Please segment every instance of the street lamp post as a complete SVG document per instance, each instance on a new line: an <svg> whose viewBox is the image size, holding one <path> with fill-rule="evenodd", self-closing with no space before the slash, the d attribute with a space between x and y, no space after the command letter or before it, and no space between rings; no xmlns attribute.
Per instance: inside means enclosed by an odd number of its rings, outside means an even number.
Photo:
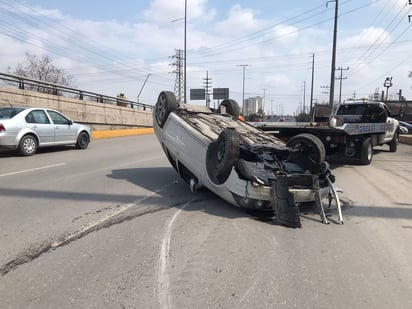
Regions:
<svg viewBox="0 0 412 309"><path fill-rule="evenodd" d="M250 65L246 64L239 64L241 65L237 65L243 67L243 81L242 86L243 84L242 89L242 115L245 116L245 102L244 98L245 88L245 67Z"/></svg>
<svg viewBox="0 0 412 309"><path fill-rule="evenodd" d="M334 28L333 36L332 57L331 72L330 83L329 104L332 109L334 99L334 95L335 77L335 73L336 53L337 31L338 13L338 0L334 0L332 1L328 1L326 5L330 2L335 2L335 7Z"/></svg>
<svg viewBox="0 0 412 309"><path fill-rule="evenodd" d="M184 103L187 103L186 90L186 83L187 85L186 78L187 71L186 69L187 55L186 57L187 41L187 0L185 0L184 6L184 17L182 18L175 19L169 22L176 22L181 20L184 19L184 44L183 53L184 53L183 57L184 63L183 62L184 69L183 80L184 86L183 95Z"/></svg>
<svg viewBox="0 0 412 309"><path fill-rule="evenodd" d="M143 84L138 94L137 99L137 103L139 103L139 98L142 91L148 79L151 74L150 73L148 74L147 75Z"/></svg>
<svg viewBox="0 0 412 309"><path fill-rule="evenodd" d="M392 88L392 77L386 77L385 81L384 82L384 86L386 89L386 101L388 101L388 91L391 86Z"/></svg>
<svg viewBox="0 0 412 309"><path fill-rule="evenodd" d="M186 66L187 61L186 54L186 49L187 41L186 37L187 31L187 0L185 0L185 4L184 21L184 102L187 103L186 90L186 73L187 75Z"/></svg>

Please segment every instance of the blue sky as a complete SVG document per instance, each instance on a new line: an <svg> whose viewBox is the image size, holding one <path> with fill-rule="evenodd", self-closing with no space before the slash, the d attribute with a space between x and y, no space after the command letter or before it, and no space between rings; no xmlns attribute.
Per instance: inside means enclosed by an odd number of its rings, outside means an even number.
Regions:
<svg viewBox="0 0 412 309"><path fill-rule="evenodd" d="M183 49L183 21L170 22L184 16L184 1L151 0L105 2L96 0L82 1L21 0L11 1L0 0L0 72L5 71L23 60L26 51L39 55L49 55L57 64L73 74L78 88L114 96L122 92L130 99L135 100L148 74L151 74L140 96L141 101L152 105L161 90L173 90L175 78L170 58L177 49ZM231 97L240 102L242 97L242 69L238 64L248 64L245 70L245 97L256 96L265 93L266 103L265 111L292 113L297 111L303 102L304 84L306 83L306 102L308 102L311 78L311 54L315 54L314 98L318 103L329 99L323 87L329 85L330 75L334 3L316 0L276 1L188 0L187 37L187 74L188 88L201 88L207 71L213 87L229 87ZM412 7L407 0L339 0L339 18L338 45L336 67L351 68L343 74L342 98L365 97L378 89L382 91L385 77L392 76L394 85L389 91L394 97L400 88L408 99L412 99L412 79L408 77L408 71L412 70L412 23L408 22L408 15L412 14Z"/></svg>

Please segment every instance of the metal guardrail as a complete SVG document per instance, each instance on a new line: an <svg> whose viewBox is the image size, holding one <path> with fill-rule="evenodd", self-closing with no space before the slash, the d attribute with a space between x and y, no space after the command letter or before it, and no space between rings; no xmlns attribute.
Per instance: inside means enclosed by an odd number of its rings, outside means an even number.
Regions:
<svg viewBox="0 0 412 309"><path fill-rule="evenodd" d="M4 73L0 73L0 81L6 82L4 84L11 85L15 84L20 89L25 89L53 95L66 96L63 94L69 94L73 95L68 97L86 101L91 101L116 105L140 110L149 111L153 111L153 106L128 100L121 97L114 97L83 90L73 88L61 85L38 80L32 79L26 77Z"/></svg>

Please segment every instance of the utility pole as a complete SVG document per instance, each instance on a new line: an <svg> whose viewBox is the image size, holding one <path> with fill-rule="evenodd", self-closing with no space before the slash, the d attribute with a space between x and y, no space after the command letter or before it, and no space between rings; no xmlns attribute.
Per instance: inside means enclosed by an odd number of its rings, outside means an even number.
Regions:
<svg viewBox="0 0 412 309"><path fill-rule="evenodd" d="M340 67L335 70L340 70L340 77L336 78L336 79L340 80L340 84L339 99L339 105L341 102L342 86L342 81L343 79L347 79L347 77L342 78L343 70L349 70L349 67L345 68Z"/></svg>
<svg viewBox="0 0 412 309"><path fill-rule="evenodd" d="M313 95L314 79L314 63L315 55L313 52L312 57L312 67L311 84L311 88L310 103L310 107L309 114L312 115L313 103Z"/></svg>
<svg viewBox="0 0 412 309"><path fill-rule="evenodd" d="M329 104L331 108L333 107L334 95L335 75L336 55L336 51L337 31L338 11L338 0L334 0L332 1L327 1L326 5L327 7L329 2L335 2L335 7L334 28L333 37L332 58L331 71L330 84L330 91Z"/></svg>
<svg viewBox="0 0 412 309"><path fill-rule="evenodd" d="M263 114L265 111L265 102L266 104L265 98L266 90L268 89L264 88L262 89L263 91L263 101L262 106Z"/></svg>
<svg viewBox="0 0 412 309"><path fill-rule="evenodd" d="M186 50L187 48L187 39L186 34L187 36L187 0L185 0L185 4L184 21L184 92L184 103L187 103L186 90L187 89L186 78L187 70L186 72L187 62Z"/></svg>
<svg viewBox="0 0 412 309"><path fill-rule="evenodd" d="M251 65L245 64L239 64L241 65L237 65L243 67L243 79L242 96L242 115L245 116L245 101L244 97L245 89L245 67L249 66Z"/></svg>
<svg viewBox="0 0 412 309"><path fill-rule="evenodd" d="M205 89L205 93L206 107L210 107L210 96L211 82L211 78L208 77L208 71L206 71L206 78L203 79L203 85Z"/></svg>
<svg viewBox="0 0 412 309"><path fill-rule="evenodd" d="M303 89L304 87L303 92L303 106L302 110L303 114L305 114L305 110L306 108L305 104L306 90L306 81L304 81L303 84Z"/></svg>
<svg viewBox="0 0 412 309"><path fill-rule="evenodd" d="M408 15L408 20L410 24L412 16L412 15ZM412 0L409 0L408 4L411 5L412 5Z"/></svg>

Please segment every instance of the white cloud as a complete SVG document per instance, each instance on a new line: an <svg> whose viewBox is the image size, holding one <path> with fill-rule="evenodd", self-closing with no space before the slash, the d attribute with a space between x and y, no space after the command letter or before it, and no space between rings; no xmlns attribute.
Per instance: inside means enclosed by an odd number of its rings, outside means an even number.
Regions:
<svg viewBox="0 0 412 309"><path fill-rule="evenodd" d="M364 46L369 46L373 44L377 44L378 45L384 43L384 42L389 43L390 41L390 34L383 29L379 28L369 27L369 28L360 30L362 31L356 35L340 40L339 45L340 47L345 48Z"/></svg>
<svg viewBox="0 0 412 309"><path fill-rule="evenodd" d="M160 24L169 23L174 20L184 18L185 7L184 6L184 1L157 0L153 0L150 4L149 8L144 11L144 16L146 21L150 23L156 23ZM187 16L188 20L197 18L203 16L206 12L206 8L207 0L191 0L187 2Z"/></svg>
<svg viewBox="0 0 412 309"><path fill-rule="evenodd" d="M272 34L275 41L282 43L293 43L293 42L297 37L298 39L299 33L298 28L297 28L293 26L283 25L279 25L273 28L273 32Z"/></svg>
<svg viewBox="0 0 412 309"><path fill-rule="evenodd" d="M248 31L252 31L258 29L259 25L258 21L255 18L255 12L250 9L244 9L239 5L235 5L229 11L227 19L223 21L216 23L215 29L217 33L240 36L242 34Z"/></svg>
<svg viewBox="0 0 412 309"><path fill-rule="evenodd" d="M264 85L273 89L280 89L284 87L288 87L291 86L292 82L287 75L283 74L272 74L274 75L266 76L264 79Z"/></svg>
<svg viewBox="0 0 412 309"><path fill-rule="evenodd" d="M375 4L376 5L381 7L387 10L398 11L400 10L398 9L403 9L407 7L408 5L408 1L410 0L387 0L383 1L376 1Z"/></svg>

